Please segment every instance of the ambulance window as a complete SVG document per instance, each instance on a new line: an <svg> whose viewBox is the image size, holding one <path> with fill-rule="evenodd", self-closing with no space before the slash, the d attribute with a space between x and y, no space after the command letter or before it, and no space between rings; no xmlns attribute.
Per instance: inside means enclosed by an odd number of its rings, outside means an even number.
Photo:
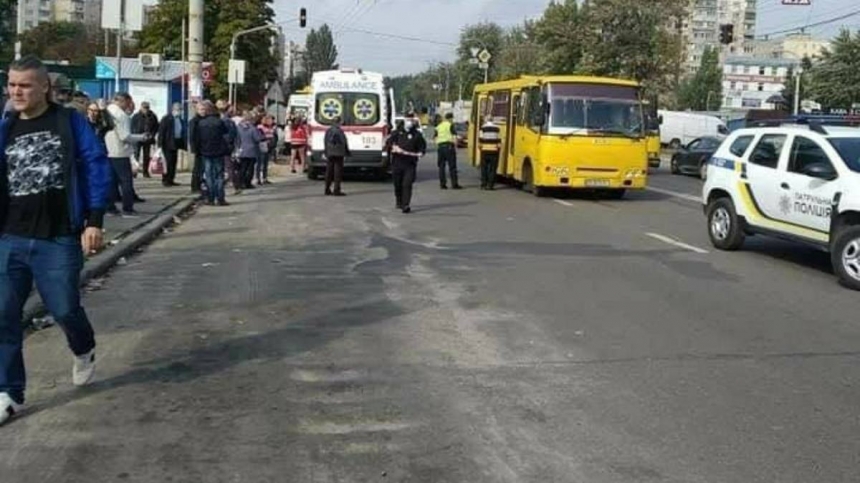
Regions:
<svg viewBox="0 0 860 483"><path fill-rule="evenodd" d="M767 134L762 136L759 142L751 154L749 162L756 165L776 169L778 165L780 156L786 141L787 136L778 134Z"/></svg>
<svg viewBox="0 0 860 483"><path fill-rule="evenodd" d="M792 146L789 162L789 172L801 174L805 174L808 167L814 164L824 164L833 167L827 155L819 145L810 139L798 136L795 139Z"/></svg>
<svg viewBox="0 0 860 483"><path fill-rule="evenodd" d="M740 136L733 142L729 149L732 154L739 157L743 157L745 153L746 153L754 138L753 136Z"/></svg>

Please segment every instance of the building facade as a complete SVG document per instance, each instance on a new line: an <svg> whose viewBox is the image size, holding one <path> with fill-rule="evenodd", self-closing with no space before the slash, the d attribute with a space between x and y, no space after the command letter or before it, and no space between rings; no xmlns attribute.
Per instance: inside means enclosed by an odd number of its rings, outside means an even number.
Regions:
<svg viewBox="0 0 860 483"><path fill-rule="evenodd" d="M18 0L16 29L19 35L45 22L64 22L85 23L87 19L87 8L89 3L98 3L99 15L100 11L101 0Z"/></svg>
<svg viewBox="0 0 860 483"><path fill-rule="evenodd" d="M102 0L84 0L84 23L89 27L101 28Z"/></svg>
<svg viewBox="0 0 860 483"><path fill-rule="evenodd" d="M826 40L816 39L812 35L804 33L796 33L781 38L760 40L756 41L755 48L755 53L756 57L777 58L802 59L806 57L813 59L820 56L822 51L830 47L830 42Z"/></svg>
<svg viewBox="0 0 860 483"><path fill-rule="evenodd" d="M745 54L751 54L753 50L752 42L754 38L757 18L756 9L756 0L692 0L689 13L686 20L682 25L682 34L685 42L686 52L682 68L688 74L693 74L698 70L703 55L706 48L715 48L724 53L721 57ZM733 42L728 45L721 45L720 40L720 25L729 24L734 25Z"/></svg>
<svg viewBox="0 0 860 483"><path fill-rule="evenodd" d="M775 100L781 97L782 92L787 85L791 85L791 76L801 62L797 59L780 59L748 56L726 57L723 69L723 110L774 109L778 106Z"/></svg>

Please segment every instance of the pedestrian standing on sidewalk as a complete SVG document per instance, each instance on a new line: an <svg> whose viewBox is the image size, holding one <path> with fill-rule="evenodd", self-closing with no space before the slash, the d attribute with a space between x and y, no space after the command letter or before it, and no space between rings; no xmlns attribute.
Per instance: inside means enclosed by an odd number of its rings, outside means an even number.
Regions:
<svg viewBox="0 0 860 483"><path fill-rule="evenodd" d="M97 102L92 102L86 107L87 120L91 128L98 138L106 154L107 150L105 140L106 134L113 129L113 124L109 115L103 110L102 110Z"/></svg>
<svg viewBox="0 0 860 483"><path fill-rule="evenodd" d="M184 121L182 113L182 105L174 102L171 112L164 116L160 122L158 134L158 148L161 149L166 165L162 178L162 185L166 187L180 186L175 180L178 157L178 151L186 146L187 128Z"/></svg>
<svg viewBox="0 0 860 483"><path fill-rule="evenodd" d="M291 172L296 174L296 164L306 169L311 169L306 166L306 152L309 135L303 119L300 115L292 120L290 127L290 135L292 151L291 162Z"/></svg>
<svg viewBox="0 0 860 483"><path fill-rule="evenodd" d="M146 134L147 140L136 145L135 150L135 157L140 164L142 173L145 178L150 178L149 165L151 158L151 147L155 142L155 138L158 133L159 123L157 116L150 110L150 104L147 102L142 102L139 111L131 116L132 134Z"/></svg>
<svg viewBox="0 0 860 483"><path fill-rule="evenodd" d="M242 120L237 127L238 133L238 150L237 157L239 161L240 184L234 184L237 194L243 189L253 189L254 171L260 155L260 146L264 139L263 135L254 123L255 119L255 115L250 111L245 111Z"/></svg>
<svg viewBox="0 0 860 483"><path fill-rule="evenodd" d="M345 158L351 155L346 135L341 128L342 119L338 116L333 119L332 124L325 133L324 140L324 156L326 160L325 189L325 195L346 196L341 188ZM332 191L332 184L334 184L334 191Z"/></svg>
<svg viewBox="0 0 860 483"><path fill-rule="evenodd" d="M64 332L73 356L72 381L77 386L86 385L93 379L95 367L95 342L93 329L80 301L79 278L83 263L83 253L93 253L103 245L102 225L110 186L110 165L101 144L85 118L77 112L49 102L50 86L47 68L36 58L26 57L10 64L8 85L15 112L0 123L0 242L0 425L19 412L24 403L26 378L24 365L22 311L34 282L45 305Z"/></svg>
<svg viewBox="0 0 860 483"><path fill-rule="evenodd" d="M242 183L236 178L239 176L238 169L238 158L235 157L235 153L237 138L237 124L234 120L235 116L235 111L228 101L222 99L217 101L216 106L217 111L228 132L227 138L228 154L225 158L224 163L225 168L224 179L225 184L229 179L234 185Z"/></svg>
<svg viewBox="0 0 860 483"><path fill-rule="evenodd" d="M260 145L260 152L259 161L256 167L256 176L258 186L266 184L271 184L268 179L268 167L272 156L276 154L276 146L277 142L275 130L274 121L272 117L267 115L263 115L259 125L259 130L263 136L263 140Z"/></svg>
<svg viewBox="0 0 860 483"><path fill-rule="evenodd" d="M438 124L435 129L435 140L437 145L440 188L444 190L448 189L446 175L446 169L449 171L453 189L458 190L462 189L458 182L458 176L456 154L456 142L457 135L453 123L453 113L446 113L444 121Z"/></svg>
<svg viewBox="0 0 860 483"><path fill-rule="evenodd" d="M118 185L122 200L122 216L127 217L134 217L139 216L134 209L135 195L133 184L133 173L131 163L131 158L134 153L135 144L149 140L146 134L131 134L131 121L126 111L133 101L130 95L120 91L114 97L113 102L107 109L114 123L114 129L108 133L105 139L109 158L113 171L115 180ZM111 199L112 207L108 210L113 213L117 213L115 206L117 199Z"/></svg>
<svg viewBox="0 0 860 483"><path fill-rule="evenodd" d="M403 121L398 121L396 129L388 139L386 148L389 152L392 160L392 170L396 203L396 208L407 214L411 212L411 205L413 186L415 179L418 160L426 154L426 140L419 130L417 121L413 117L408 117Z"/></svg>
<svg viewBox="0 0 860 483"><path fill-rule="evenodd" d="M208 187L208 194L206 202L209 205L229 206L225 198L224 182L225 161L231 154L231 150L228 144L230 133L227 125L219 115L211 101L202 101L200 109L204 116L195 124L192 136L195 143L194 150L203 159L205 181Z"/></svg>

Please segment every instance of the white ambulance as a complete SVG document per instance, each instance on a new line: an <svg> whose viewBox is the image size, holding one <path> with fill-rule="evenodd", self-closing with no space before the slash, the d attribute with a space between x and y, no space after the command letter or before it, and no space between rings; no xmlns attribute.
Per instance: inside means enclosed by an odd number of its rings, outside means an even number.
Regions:
<svg viewBox="0 0 860 483"><path fill-rule="evenodd" d="M391 168L384 149L385 140L390 131L395 110L393 91L385 88L383 75L379 73L365 72L360 69L341 69L337 70L315 72L312 77L311 88L313 95L308 121L311 131L310 153L307 174L309 179L316 179L324 172L326 163L323 157L325 133L335 118L341 118L351 154L345 161L344 166L346 170L371 172L380 176L386 176Z"/></svg>

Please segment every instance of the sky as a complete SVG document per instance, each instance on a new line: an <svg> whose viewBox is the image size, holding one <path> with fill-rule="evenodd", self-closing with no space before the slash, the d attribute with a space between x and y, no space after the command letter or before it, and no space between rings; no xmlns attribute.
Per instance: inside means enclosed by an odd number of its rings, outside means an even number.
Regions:
<svg viewBox="0 0 860 483"><path fill-rule="evenodd" d="M540 17L549 0L274 0L277 22L284 23L286 37L302 44L309 29L327 23L333 30L339 53L339 63L346 67L357 67L390 75L416 73L425 70L431 63L454 60L460 30L466 25L487 21L495 22L503 26L517 25L527 19ZM831 19L854 12L859 14L830 24L809 29L809 33L826 38L832 37L843 27L860 30L860 0L810 0L811 6L781 5L783 0L758 0L757 35L770 33ZM308 30L299 30L297 22L292 22L302 5L308 9ZM420 41L391 38L379 34L409 37Z"/></svg>

